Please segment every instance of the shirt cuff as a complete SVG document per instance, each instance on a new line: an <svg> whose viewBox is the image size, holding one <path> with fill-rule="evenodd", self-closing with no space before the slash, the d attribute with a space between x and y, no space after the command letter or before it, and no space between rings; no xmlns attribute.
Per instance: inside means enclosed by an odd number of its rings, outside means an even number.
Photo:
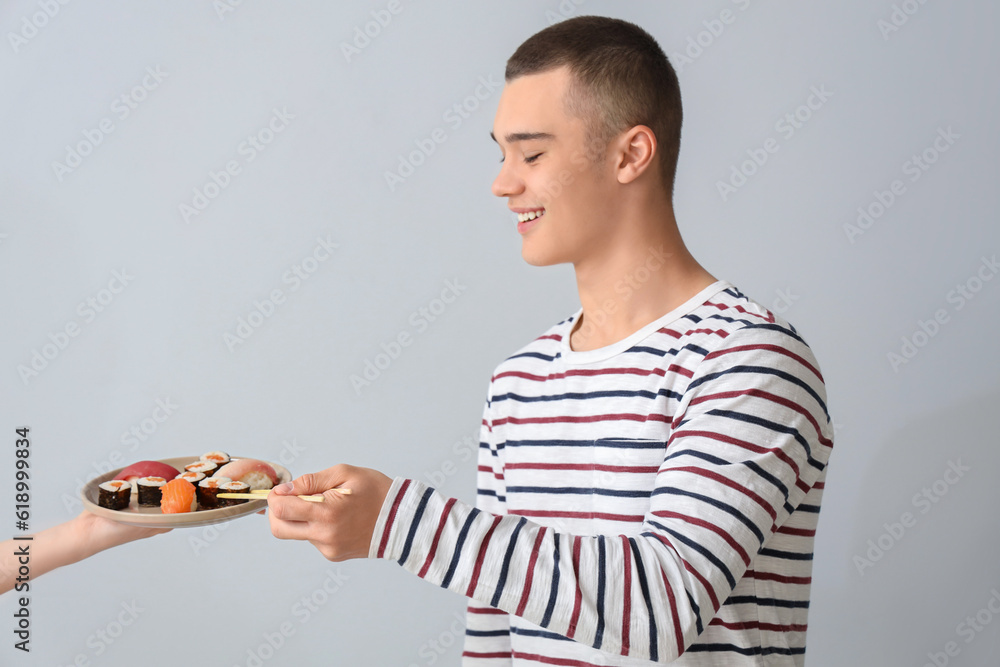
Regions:
<svg viewBox="0 0 1000 667"><path fill-rule="evenodd" d="M402 477L396 477L393 481L383 503L374 528L368 554L368 558L393 558L392 551L388 546L393 542L393 528L399 524L395 521L407 490L415 485L413 481Z"/></svg>

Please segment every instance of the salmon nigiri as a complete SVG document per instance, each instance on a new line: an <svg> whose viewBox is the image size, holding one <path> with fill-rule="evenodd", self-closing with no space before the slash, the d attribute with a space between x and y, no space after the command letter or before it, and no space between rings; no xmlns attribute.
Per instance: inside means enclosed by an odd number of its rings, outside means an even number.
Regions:
<svg viewBox="0 0 1000 667"><path fill-rule="evenodd" d="M165 514L170 513L182 513L191 512L196 509L195 488L188 480L180 478L176 478L161 487L162 496L161 501L161 512Z"/></svg>

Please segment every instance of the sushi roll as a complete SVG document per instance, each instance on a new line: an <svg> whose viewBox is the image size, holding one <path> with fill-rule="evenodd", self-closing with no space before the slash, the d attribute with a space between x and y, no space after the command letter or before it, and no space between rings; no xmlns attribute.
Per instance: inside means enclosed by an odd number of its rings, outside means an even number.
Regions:
<svg viewBox="0 0 1000 667"><path fill-rule="evenodd" d="M228 477L213 477L201 480L197 486L197 498L199 506L204 509L212 509L218 507L221 500L216 497L219 491L219 486L231 481Z"/></svg>
<svg viewBox="0 0 1000 667"><path fill-rule="evenodd" d="M138 479L137 483L138 491L138 501L140 506L159 506L161 501L161 489L168 481L162 477L149 476Z"/></svg>
<svg viewBox="0 0 1000 667"><path fill-rule="evenodd" d="M162 486L161 510L163 514L180 513L187 513L196 510L195 487L189 481L180 478L176 478Z"/></svg>
<svg viewBox="0 0 1000 667"><path fill-rule="evenodd" d="M220 467L226 464L230 461L230 457L227 453L220 451L212 451L201 455L201 460L214 463L219 467Z"/></svg>
<svg viewBox="0 0 1000 667"><path fill-rule="evenodd" d="M205 473L199 472L187 471L176 476L175 479L184 479L191 483L192 485L197 486L200 482L206 478Z"/></svg>
<svg viewBox="0 0 1000 667"><path fill-rule="evenodd" d="M185 472L196 472L203 473L206 477L210 477L217 471L218 466L213 462L201 460L185 466Z"/></svg>
<svg viewBox="0 0 1000 667"><path fill-rule="evenodd" d="M244 482L238 481L229 481L218 486L218 491L224 493L248 493L250 490L250 485ZM223 507L242 504L248 502L246 499L217 498L218 506Z"/></svg>
<svg viewBox="0 0 1000 667"><path fill-rule="evenodd" d="M127 508L130 502L131 488L131 484L123 480L114 480L101 483L99 487L98 506L114 510L121 510Z"/></svg>

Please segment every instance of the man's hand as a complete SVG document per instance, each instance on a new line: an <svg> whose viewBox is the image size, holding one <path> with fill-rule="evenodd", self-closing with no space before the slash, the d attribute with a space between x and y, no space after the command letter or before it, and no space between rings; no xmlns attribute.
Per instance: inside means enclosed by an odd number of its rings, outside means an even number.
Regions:
<svg viewBox="0 0 1000 667"><path fill-rule="evenodd" d="M375 470L345 465L338 465L316 473L306 474L288 483L277 486L268 496L268 514L273 535L281 539L308 540L327 559L335 562L368 556L373 531L380 511L392 482L390 478ZM323 503L307 502L295 496L324 494ZM351 490L350 495L331 490L338 487Z"/></svg>

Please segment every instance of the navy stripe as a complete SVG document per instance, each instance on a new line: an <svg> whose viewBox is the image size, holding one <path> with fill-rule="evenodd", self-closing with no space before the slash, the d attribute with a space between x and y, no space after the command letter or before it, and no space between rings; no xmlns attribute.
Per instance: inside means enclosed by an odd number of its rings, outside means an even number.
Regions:
<svg viewBox="0 0 1000 667"><path fill-rule="evenodd" d="M746 516L734 508L716 499L689 491L672 487L657 487L652 492L651 496L666 494L685 496L695 498L713 506L733 516L751 530L758 539L759 544L763 544L764 540L764 536L760 529Z"/></svg>
<svg viewBox="0 0 1000 667"><path fill-rule="evenodd" d="M506 440L506 445L512 447L602 447L621 449L662 449L666 446L664 440L616 438L603 438L599 439L569 440L565 439L543 440Z"/></svg>
<svg viewBox="0 0 1000 667"><path fill-rule="evenodd" d="M605 539L603 535L598 535L598 586L596 607L597 623L593 648L600 649L603 641L605 598L606 576L606 562Z"/></svg>
<svg viewBox="0 0 1000 667"><path fill-rule="evenodd" d="M801 435L797 429L779 424L775 422L751 415L739 412L719 409L711 409L707 414L716 416L720 416L744 422L754 424L766 428L775 432L790 435L806 450L808 463L818 470L822 470L823 464L812 458L811 447L806 439Z"/></svg>
<svg viewBox="0 0 1000 667"><path fill-rule="evenodd" d="M465 634L466 636L481 637L499 637L508 636L508 630L502 630L480 631L466 629Z"/></svg>
<svg viewBox="0 0 1000 667"><path fill-rule="evenodd" d="M433 488L428 487L423 494L412 519L402 553L397 562L401 565L404 565L411 550L417 529L429 499L434 491Z"/></svg>
<svg viewBox="0 0 1000 667"><path fill-rule="evenodd" d="M505 495L500 494L493 490L485 489L479 488L481 489L477 489L477 495L484 496L491 496L496 497L498 501L502 502L506 502L506 498Z"/></svg>
<svg viewBox="0 0 1000 667"><path fill-rule="evenodd" d="M461 551L471 526L475 519L481 512L477 508L473 508L468 516L459 534L448 570L441 584L441 588L447 588L451 581L454 575L461 556ZM453 506L452 511L455 511Z"/></svg>
<svg viewBox="0 0 1000 667"><path fill-rule="evenodd" d="M628 539L635 560L640 586L646 606L649 620L650 652L650 660L654 662L658 661L658 648L657 629L653 607L645 571L640 553L634 538L630 537Z"/></svg>
<svg viewBox="0 0 1000 667"><path fill-rule="evenodd" d="M808 561L813 560L813 553L806 553L792 552L767 548L766 549L762 549L758 552L760 555L783 559L789 560Z"/></svg>
<svg viewBox="0 0 1000 667"><path fill-rule="evenodd" d="M521 358L537 358L546 361L551 361L555 359L558 354L556 356L543 354L538 352L532 352L528 351L510 356L507 360L511 360ZM543 343L552 343L559 344L555 341L549 341L547 340Z"/></svg>
<svg viewBox="0 0 1000 667"><path fill-rule="evenodd" d="M737 582L734 576L724 562L715 555L712 551L690 538L655 521L649 520L649 524L666 533L668 533L679 541L694 549L708 560L720 570L724 575L731 588L735 588ZM652 537L656 537L651 533L647 532L642 534Z"/></svg>
<svg viewBox="0 0 1000 667"><path fill-rule="evenodd" d="M739 373L773 375L801 388L813 398L822 409L825 415L829 418L825 402L805 381L783 370L761 366L750 366L743 365L731 367L717 373L708 374L691 382L688 386L688 391L702 384L732 373Z"/></svg>
<svg viewBox="0 0 1000 667"><path fill-rule="evenodd" d="M565 495L570 494L593 495L599 495L619 497L640 498L649 497L650 492L646 490L632 490L610 489L595 487L555 487L533 486L509 486L507 489L508 493L532 493Z"/></svg>
<svg viewBox="0 0 1000 667"><path fill-rule="evenodd" d="M703 625L700 611L700 607L696 602L693 596L689 590L685 588L686 593L690 604L695 615L696 623L696 631L699 636L703 631Z"/></svg>
<svg viewBox="0 0 1000 667"><path fill-rule="evenodd" d="M559 534L552 530L554 546L553 574L550 591L550 597L540 625L544 627L548 627L555 607L558 590L558 586L560 574L559 565L560 554L559 541Z"/></svg>
<svg viewBox="0 0 1000 667"><path fill-rule="evenodd" d="M551 632L539 630L533 630L514 627L510 627L510 633L522 636L543 638L547 639L565 641L574 641L564 636Z"/></svg>
<svg viewBox="0 0 1000 667"><path fill-rule="evenodd" d="M498 607L502 591L503 591L509 571L510 564L516 543L518 535L522 528L528 521L522 517L518 522L509 540L508 547L503 562L499 578L491 604L494 608Z"/></svg>
<svg viewBox="0 0 1000 667"><path fill-rule="evenodd" d="M673 398L680 401L683 397L682 393L662 388L655 392L647 390L597 390L589 392L568 392L564 393L534 396L528 396L511 392L501 394L494 398L494 401L509 400L520 403L547 402L569 400L586 400L598 398L645 398L651 400L655 400L659 397Z"/></svg>
<svg viewBox="0 0 1000 667"><path fill-rule="evenodd" d="M781 482L778 478L766 471L753 461L743 461L744 465L749 468L762 478L766 480L781 491L784 499L787 503L789 496L789 491L785 484Z"/></svg>
<svg viewBox="0 0 1000 667"><path fill-rule="evenodd" d="M728 605L743 604L754 604L762 606L769 606L787 608L809 608L809 601L788 600L773 598L762 598L750 595L751 596L732 596L726 600L724 604Z"/></svg>

